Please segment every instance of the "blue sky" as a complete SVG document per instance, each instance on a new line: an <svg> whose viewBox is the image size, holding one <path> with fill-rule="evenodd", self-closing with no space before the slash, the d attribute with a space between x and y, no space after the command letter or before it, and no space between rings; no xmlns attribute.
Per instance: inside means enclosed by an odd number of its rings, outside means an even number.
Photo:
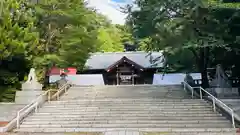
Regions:
<svg viewBox="0 0 240 135"><path fill-rule="evenodd" d="M99 12L105 15L111 20L113 24L124 24L126 16L126 14L120 12L119 7L123 6L132 2L132 0L87 0L89 4L90 7L93 7L99 11L97 12Z"/></svg>

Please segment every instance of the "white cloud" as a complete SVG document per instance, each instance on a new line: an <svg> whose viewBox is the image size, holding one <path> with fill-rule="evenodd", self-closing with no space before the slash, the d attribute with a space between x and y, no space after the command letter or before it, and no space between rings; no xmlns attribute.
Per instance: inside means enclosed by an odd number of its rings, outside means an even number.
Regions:
<svg viewBox="0 0 240 135"><path fill-rule="evenodd" d="M125 23L125 19L127 15L121 12L120 10L120 6L124 6L125 4L130 3L131 0L126 0L125 2L121 3L114 2L110 0L87 0L89 5L87 6L97 9L97 11L98 11L104 15L105 15L111 20L113 24L123 24Z"/></svg>

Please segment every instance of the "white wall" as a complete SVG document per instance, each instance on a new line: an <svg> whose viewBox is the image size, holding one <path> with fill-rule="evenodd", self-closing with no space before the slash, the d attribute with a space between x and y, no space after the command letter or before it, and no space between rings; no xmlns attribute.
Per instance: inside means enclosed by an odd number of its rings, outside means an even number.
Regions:
<svg viewBox="0 0 240 135"><path fill-rule="evenodd" d="M79 74L75 75L69 75L65 78L74 84L77 85L105 85L104 82L104 80L102 74ZM60 79L60 75L53 75L49 77L49 83L53 83Z"/></svg>
<svg viewBox="0 0 240 135"><path fill-rule="evenodd" d="M187 74L181 73L172 73L168 74L165 74L163 77L163 74L154 74L153 83L153 85L178 85L182 83L180 82L183 82L186 75ZM201 74L199 73L193 73L189 74L194 78L192 79L201 79Z"/></svg>

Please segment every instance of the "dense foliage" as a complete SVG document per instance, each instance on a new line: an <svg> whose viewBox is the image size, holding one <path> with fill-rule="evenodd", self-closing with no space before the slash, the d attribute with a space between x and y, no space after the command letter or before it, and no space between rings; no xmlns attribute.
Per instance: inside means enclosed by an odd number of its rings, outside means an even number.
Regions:
<svg viewBox="0 0 240 135"><path fill-rule="evenodd" d="M176 65L176 59L180 52L187 53L190 51L189 57L192 57L195 61L191 64L186 65L186 61L184 66L191 66L195 65L197 71L201 72L203 80L203 86L208 88L207 68L215 66L217 64L222 64L227 67L235 66L235 69L239 69L239 65L237 68L236 66L239 62L231 60L231 63L228 58L239 57L239 39L240 31L239 22L240 12L238 8L240 4L234 3L222 3L216 0L180 0L176 1L166 0L135 0L135 6L128 5L126 10L129 12L128 21L128 25L131 26L133 34L136 38L145 40L149 43L141 46L147 50L164 50L165 55L171 57L175 55L174 60L169 60L167 65ZM226 64L227 60L229 64Z"/></svg>
<svg viewBox="0 0 240 135"><path fill-rule="evenodd" d="M31 66L32 67L36 68L39 81L43 83L47 81L47 72L51 66L66 67L77 67L79 72L81 71L87 58L88 58L90 52L101 51L123 51L122 36L121 30L114 25L104 16L98 13L93 9L87 8L86 3L82 0L43 0L35 2L33 0L30 4L29 0L7 0L3 1L1 0L0 3L0 78L0 101L3 101L13 99L15 90L21 88L21 82L25 80Z"/></svg>

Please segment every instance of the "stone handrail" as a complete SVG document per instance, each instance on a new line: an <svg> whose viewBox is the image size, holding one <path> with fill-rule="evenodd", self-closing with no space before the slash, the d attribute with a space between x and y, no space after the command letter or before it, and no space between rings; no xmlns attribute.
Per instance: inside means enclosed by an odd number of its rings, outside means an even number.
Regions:
<svg viewBox="0 0 240 135"><path fill-rule="evenodd" d="M228 106L220 100L201 87L191 87L188 83L184 81L183 83L184 87L184 89L185 91L187 87L188 88L191 90L192 98L193 98L195 91L194 93L194 88L198 88L199 90L200 99L203 99L203 92L207 94L210 98L212 100L213 108L214 113L216 110L216 104L220 104L218 105L223 109L228 113L229 113L230 116L231 114L231 119L233 128L235 128L235 117L234 110Z"/></svg>
<svg viewBox="0 0 240 135"><path fill-rule="evenodd" d="M57 97L57 101L59 98L60 94L61 94L67 90L70 86L70 85L71 84L67 83L62 86L62 87L57 90L53 90L51 89L45 92L39 96L29 104L27 105L17 112L17 117L15 118L4 127L2 128L0 132L7 132L11 130L16 127L19 128L20 126L20 122L31 113L35 111L36 112L40 106L44 104L47 101L49 101L54 98ZM52 97L50 93L54 91L57 91Z"/></svg>

